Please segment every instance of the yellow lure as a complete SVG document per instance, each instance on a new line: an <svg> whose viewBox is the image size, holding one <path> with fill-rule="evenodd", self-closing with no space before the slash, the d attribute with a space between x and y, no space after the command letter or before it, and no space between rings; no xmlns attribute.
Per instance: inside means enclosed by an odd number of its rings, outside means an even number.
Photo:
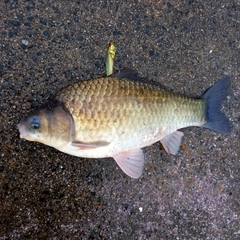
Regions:
<svg viewBox="0 0 240 240"><path fill-rule="evenodd" d="M108 48L106 54L106 58L105 62L106 68L106 76L110 76L113 72L114 65L114 61L116 54L116 50L115 46L113 42L111 42L108 44Z"/></svg>

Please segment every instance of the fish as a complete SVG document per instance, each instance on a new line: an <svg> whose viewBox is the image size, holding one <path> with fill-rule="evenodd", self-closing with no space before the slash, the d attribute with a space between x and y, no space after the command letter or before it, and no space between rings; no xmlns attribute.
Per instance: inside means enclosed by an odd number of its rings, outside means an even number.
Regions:
<svg viewBox="0 0 240 240"><path fill-rule="evenodd" d="M109 76L113 74L114 68L114 61L116 54L116 48L113 42L109 42L108 47L106 54L105 64L106 68L105 67L106 71L105 69L106 73L106 76Z"/></svg>
<svg viewBox="0 0 240 240"><path fill-rule="evenodd" d="M194 126L203 127L221 133L231 133L231 122L221 110L221 106L227 95L230 82L229 77L225 76L217 82L198 98L192 98L174 93L137 75L136 71L126 68L111 76L79 81L70 85L61 90L51 99L41 106L35 109L24 119L18 125L21 138L31 141L39 142L71 155L84 158L103 158L112 157L123 171L132 178L137 179L142 175L144 164L143 148L160 141L166 151L171 154L177 154L181 145L181 141L184 134L179 129Z"/></svg>

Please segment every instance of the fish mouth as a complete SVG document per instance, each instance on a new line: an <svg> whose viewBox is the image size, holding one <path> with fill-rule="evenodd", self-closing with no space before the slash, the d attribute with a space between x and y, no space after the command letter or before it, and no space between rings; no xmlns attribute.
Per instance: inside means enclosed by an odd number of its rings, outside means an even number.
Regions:
<svg viewBox="0 0 240 240"><path fill-rule="evenodd" d="M17 124L17 126L19 130L20 134L20 138L27 139L28 133L27 135L27 131L25 127L22 123L18 123L20 124Z"/></svg>

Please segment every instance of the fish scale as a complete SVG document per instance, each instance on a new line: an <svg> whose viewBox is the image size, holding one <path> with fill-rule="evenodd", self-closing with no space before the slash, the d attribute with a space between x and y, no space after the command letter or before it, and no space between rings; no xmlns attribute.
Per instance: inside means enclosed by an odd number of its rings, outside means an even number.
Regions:
<svg viewBox="0 0 240 240"><path fill-rule="evenodd" d="M112 139L111 135L118 134L124 130L126 135L121 138L129 137L127 135L132 134L132 129L139 131L144 131L144 125L147 131L144 135L151 135L153 129L160 127L165 127L168 133L168 126L171 130L185 127L191 125L198 126L203 124L205 120L205 102L202 100L196 100L183 96L178 95L165 91L154 85L151 85L126 79L119 79L112 77L82 81L66 88L66 89L59 93L56 99L64 104L65 106L74 117L75 124L77 127L74 131L79 132L78 136L88 140L99 140L99 135L102 136L103 132L107 132L108 137ZM86 133L83 132L88 129Z"/></svg>

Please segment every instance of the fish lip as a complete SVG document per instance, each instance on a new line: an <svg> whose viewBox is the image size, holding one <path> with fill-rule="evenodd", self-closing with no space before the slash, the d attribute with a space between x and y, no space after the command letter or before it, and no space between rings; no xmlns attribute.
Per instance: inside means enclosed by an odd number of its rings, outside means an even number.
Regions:
<svg viewBox="0 0 240 240"><path fill-rule="evenodd" d="M22 123L20 122L21 123L17 124L18 129L20 133L20 138L24 138L25 139L27 135L26 129Z"/></svg>

